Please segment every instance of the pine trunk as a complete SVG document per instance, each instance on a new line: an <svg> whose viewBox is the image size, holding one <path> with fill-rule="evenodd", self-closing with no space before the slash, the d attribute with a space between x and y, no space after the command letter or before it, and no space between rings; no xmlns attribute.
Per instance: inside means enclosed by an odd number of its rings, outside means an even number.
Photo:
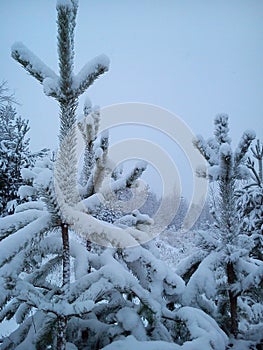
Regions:
<svg viewBox="0 0 263 350"><path fill-rule="evenodd" d="M234 336L236 338L238 334L238 325L237 306L237 295L235 295L229 288L228 295L229 293L230 313L230 321L231 319L230 327L230 331ZM236 282L236 277L234 269L233 263L228 263L227 266L227 273L228 283L230 286Z"/></svg>
<svg viewBox="0 0 263 350"><path fill-rule="evenodd" d="M62 224L61 226L62 230L62 234L63 252L63 266L62 264L63 270L63 279L62 286L64 294L67 294L68 290L69 292L70 278L70 261L69 244L69 240L68 225L66 224Z"/></svg>
<svg viewBox="0 0 263 350"><path fill-rule="evenodd" d="M70 281L70 263L69 244L69 240L68 225L66 224L61 224L62 236L63 249L62 264L62 269L63 267L62 274L62 290L63 296L67 297L66 296L68 291L69 291ZM57 350L65 350L66 348L66 335L67 321L68 321L66 316L60 316L58 319L57 345Z"/></svg>
<svg viewBox="0 0 263 350"><path fill-rule="evenodd" d="M58 320L58 324L57 341L57 350L66 350L66 335L67 319L66 317L60 316Z"/></svg>

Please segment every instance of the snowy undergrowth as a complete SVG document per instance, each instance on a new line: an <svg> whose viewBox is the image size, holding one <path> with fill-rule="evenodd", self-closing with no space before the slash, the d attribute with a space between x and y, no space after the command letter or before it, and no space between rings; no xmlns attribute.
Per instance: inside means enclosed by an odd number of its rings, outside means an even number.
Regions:
<svg viewBox="0 0 263 350"><path fill-rule="evenodd" d="M193 231L188 231L186 232L182 230L177 230L170 228L160 234L156 240L156 245L158 248L160 259L164 260L174 271L179 262L186 258L191 254L198 251L198 248L195 243L196 239L196 233Z"/></svg>

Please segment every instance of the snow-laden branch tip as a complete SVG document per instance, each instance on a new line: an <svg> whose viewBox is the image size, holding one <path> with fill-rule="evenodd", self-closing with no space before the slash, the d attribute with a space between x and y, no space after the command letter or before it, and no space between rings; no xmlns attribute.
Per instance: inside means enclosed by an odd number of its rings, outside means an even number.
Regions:
<svg viewBox="0 0 263 350"><path fill-rule="evenodd" d="M6 263L5 262L9 260L14 256L20 251L25 248L26 245L31 241L39 234L46 231L50 226L50 215L42 211L42 215L36 219L25 226L17 230L14 234L10 235L4 239L1 243L0 250L0 266ZM33 211L33 215L36 213Z"/></svg>
<svg viewBox="0 0 263 350"><path fill-rule="evenodd" d="M11 56L17 61L33 76L42 84L44 80L48 78L56 82L58 81L58 77L55 72L51 69L44 63L31 51L22 43L21 42L17 42L12 45L11 52ZM50 87L50 91L49 95L51 95L52 97L51 91L52 90Z"/></svg>
<svg viewBox="0 0 263 350"><path fill-rule="evenodd" d="M256 135L254 131L252 130L246 130L243 134L237 148L236 147L235 156L235 161L236 165L239 165L240 162L244 157L248 150L250 146L252 141L256 138Z"/></svg>
<svg viewBox="0 0 263 350"><path fill-rule="evenodd" d="M56 6L57 10L59 8L67 8L71 10L77 7L78 5L78 0L57 0Z"/></svg>
<svg viewBox="0 0 263 350"><path fill-rule="evenodd" d="M107 71L108 71L110 62L108 57L107 56L102 54L96 57L92 60L86 64L84 66L77 75L74 76L73 81L73 86L72 86L75 91L77 95L80 95L85 92L85 91L99 76Z"/></svg>

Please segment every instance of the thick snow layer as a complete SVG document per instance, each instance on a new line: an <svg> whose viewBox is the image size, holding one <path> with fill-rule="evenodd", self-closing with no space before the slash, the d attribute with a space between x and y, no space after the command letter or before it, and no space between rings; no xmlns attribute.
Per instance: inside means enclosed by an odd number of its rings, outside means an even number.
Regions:
<svg viewBox="0 0 263 350"><path fill-rule="evenodd" d="M31 209L36 209L41 211L44 210L45 206L45 205L42 201L38 200L40 201L31 201L18 205L15 209L15 213L19 213L25 211L27 211ZM25 215L27 215L26 212Z"/></svg>
<svg viewBox="0 0 263 350"><path fill-rule="evenodd" d="M26 244L36 237L37 234L43 230L48 228L50 220L50 215L42 212L42 217L38 218L24 227L18 230L16 233L9 236L2 241L0 247L0 266L7 260L11 257L17 254L20 250L24 248ZM15 214L17 215L21 214L21 216L26 212ZM2 227L2 221L1 223L1 229ZM13 219L13 217L10 218ZM25 213L28 214L30 213Z"/></svg>
<svg viewBox="0 0 263 350"><path fill-rule="evenodd" d="M176 344L163 341L139 341L132 336L128 336L127 338L112 343L103 348L103 350L143 350L225 350L228 340L227 336L225 334L218 326L215 321L208 316L203 312L199 310L187 307L185 307L179 310L178 315L185 320L190 331L193 340L185 342L182 346Z"/></svg>
<svg viewBox="0 0 263 350"><path fill-rule="evenodd" d="M48 168L43 168L36 176L34 180L34 185L45 188L48 188L52 180L53 176L53 171Z"/></svg>
<svg viewBox="0 0 263 350"><path fill-rule="evenodd" d="M86 199L85 199L81 202L88 211L89 212L96 212L100 206L104 204L105 202L104 198L101 193L96 193L94 194Z"/></svg>
<svg viewBox="0 0 263 350"><path fill-rule="evenodd" d="M244 134L246 134L247 137L251 139L255 139L256 137L256 133L253 129L249 129L245 131Z"/></svg>
<svg viewBox="0 0 263 350"><path fill-rule="evenodd" d="M78 90L80 86L81 86L100 69L103 67L104 69L108 69L109 67L109 62L110 64L109 58L105 55L103 54L96 57L86 64L84 66L77 75L74 76L73 81L73 89L74 89Z"/></svg>
<svg viewBox="0 0 263 350"><path fill-rule="evenodd" d="M34 187L27 185L23 185L19 187L18 194L21 200L22 199L23 199L34 196L36 193L36 189Z"/></svg>
<svg viewBox="0 0 263 350"><path fill-rule="evenodd" d="M205 293L207 297L213 297L216 292L216 284L214 274L213 275L214 266L217 262L218 258L218 253L212 253L206 257L199 266L195 273L190 279L187 285L183 295L183 300L186 305L191 305L194 299L197 295Z"/></svg>
<svg viewBox="0 0 263 350"><path fill-rule="evenodd" d="M79 235L99 244L107 246L123 247L121 248L136 246L140 242L144 243L150 240L150 236L145 232L141 231L128 227L124 229L103 221L98 220L92 216L88 214L79 211L70 207L66 205L62 208L63 214L69 223L72 223L72 227Z"/></svg>
<svg viewBox="0 0 263 350"><path fill-rule="evenodd" d="M32 210L27 210L26 212L22 211L17 213L14 215L7 216L2 218L0 218L0 237L5 234L14 230L18 230L19 228L24 226L38 218L44 214L40 211L35 209L30 209ZM17 210L20 206L19 206L15 209Z"/></svg>
<svg viewBox="0 0 263 350"><path fill-rule="evenodd" d="M87 96L85 97L84 106L84 110L86 114L88 114L92 112L92 103L89 97Z"/></svg>
<svg viewBox="0 0 263 350"><path fill-rule="evenodd" d="M15 209L17 205L17 201L15 198L14 200L8 201L6 208L7 212L9 213L13 212L14 208Z"/></svg>
<svg viewBox="0 0 263 350"><path fill-rule="evenodd" d="M231 150L231 146L227 143L223 143L220 147L220 152L224 157L228 157L231 156L232 152Z"/></svg>
<svg viewBox="0 0 263 350"><path fill-rule="evenodd" d="M57 96L59 93L59 80L57 79L47 77L47 78L44 79L43 84L43 89L44 93L48 96L50 96L55 93Z"/></svg>
<svg viewBox="0 0 263 350"><path fill-rule="evenodd" d="M221 172L221 168L217 165L215 165L208 168L208 174L212 181L216 181L220 178Z"/></svg>
<svg viewBox="0 0 263 350"><path fill-rule="evenodd" d="M78 350L78 349L74 344L67 342L66 345L66 350Z"/></svg>
<svg viewBox="0 0 263 350"><path fill-rule="evenodd" d="M74 4L75 6L78 5L78 0L57 0L56 8L57 6L57 8L62 7L66 7L70 9L72 9Z"/></svg>
<svg viewBox="0 0 263 350"><path fill-rule="evenodd" d="M21 60L28 63L27 64L26 69L31 71L34 74L40 76L43 80L48 77L57 80L58 78L55 72L47 66L32 52L22 43L21 42L17 42L12 45L12 56L15 57L19 56L19 60Z"/></svg>
<svg viewBox="0 0 263 350"><path fill-rule="evenodd" d="M103 348L103 350L155 350L178 350L182 349L180 346L175 344L162 341L139 341L133 336L129 336L123 340L116 341L113 343ZM201 350L205 350L207 349L203 349Z"/></svg>
<svg viewBox="0 0 263 350"><path fill-rule="evenodd" d="M117 315L117 320L122 323L124 329L128 331L132 331L133 329L137 327L140 320L138 317L138 313L131 309L132 308L125 307L118 311Z"/></svg>
<svg viewBox="0 0 263 350"><path fill-rule="evenodd" d="M23 168L22 170L21 168L21 175L24 180L30 180L34 179L35 175L33 171L31 169L27 168Z"/></svg>

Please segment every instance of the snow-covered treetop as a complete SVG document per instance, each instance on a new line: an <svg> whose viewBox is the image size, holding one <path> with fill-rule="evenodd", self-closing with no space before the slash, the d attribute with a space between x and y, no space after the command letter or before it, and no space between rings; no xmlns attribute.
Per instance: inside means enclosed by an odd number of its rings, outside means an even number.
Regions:
<svg viewBox="0 0 263 350"><path fill-rule="evenodd" d="M62 7L66 8L71 9L74 7L75 9L78 5L78 0L57 0L57 2L56 7L58 8Z"/></svg>
<svg viewBox="0 0 263 350"><path fill-rule="evenodd" d="M214 130L215 139L217 140L218 144L226 143L230 143L231 141L230 137L228 135L229 130L228 123L228 115L222 114L221 114L217 116L216 115L214 123L215 125L215 132Z"/></svg>
<svg viewBox="0 0 263 350"><path fill-rule="evenodd" d="M220 114L215 118L214 125L214 138L210 138L206 141L202 136L197 136L193 143L207 161L209 165L208 176L211 181L218 181L221 177L230 176L238 179L245 178L248 174L246 167L244 165L244 159L251 143L256 137L254 130L245 130L235 151L233 153L231 146L231 139L229 136L228 115Z"/></svg>
<svg viewBox="0 0 263 350"><path fill-rule="evenodd" d="M59 101L63 101L69 93L76 98L84 92L98 77L109 69L109 58L105 55L101 55L96 57L86 64L83 67L78 74L74 75L73 73L74 43L74 35L75 21L78 4L78 0L57 0L58 22L58 49L59 57L60 77L25 46L23 43L19 42L15 43L12 47L11 53L13 58L17 61L33 76L42 84L46 95L54 97ZM63 41L67 40L67 46Z"/></svg>

